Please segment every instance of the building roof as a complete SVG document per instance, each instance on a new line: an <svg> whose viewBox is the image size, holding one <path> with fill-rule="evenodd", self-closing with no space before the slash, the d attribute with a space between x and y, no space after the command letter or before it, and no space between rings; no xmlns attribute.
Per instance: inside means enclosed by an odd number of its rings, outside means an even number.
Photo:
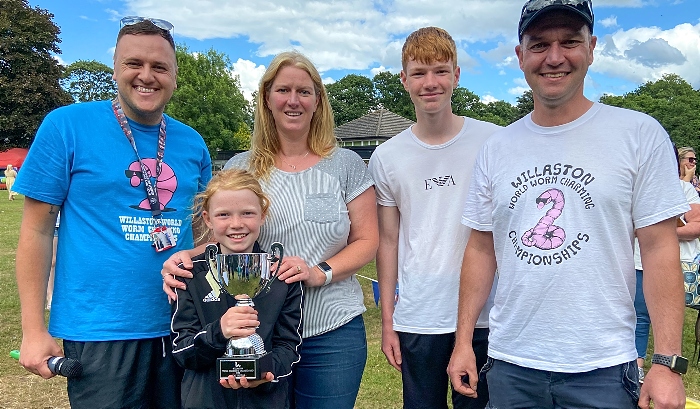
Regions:
<svg viewBox="0 0 700 409"><path fill-rule="evenodd" d="M414 121L405 118L385 109L380 109L335 128L336 137L341 141L345 141L363 139L374 139L381 138L386 140L394 136L415 123Z"/></svg>

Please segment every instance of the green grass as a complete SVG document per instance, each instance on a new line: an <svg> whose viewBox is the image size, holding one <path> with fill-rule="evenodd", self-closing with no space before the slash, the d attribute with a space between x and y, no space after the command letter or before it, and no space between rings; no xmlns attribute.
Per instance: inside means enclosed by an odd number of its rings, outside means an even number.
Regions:
<svg viewBox="0 0 700 409"><path fill-rule="evenodd" d="M4 197L5 191L0 191L0 356L5 357L0 359L0 408L69 408L65 387L65 378L55 377L47 381L27 372L13 359L9 357L9 350L19 349L21 341L20 309L14 273L15 255L21 219L23 197L19 196L16 201L9 201ZM381 350L381 336L380 311L373 301L371 281L360 278L364 293L367 310L364 317L367 330L368 358L356 406L357 409L394 408L402 408L401 385L400 374L388 364ZM684 332L683 355L690 359L693 355L694 343L694 327L697 314L694 310L686 309ZM700 398L700 371L693 358L688 373L684 378L687 395L696 399ZM370 263L359 273L367 277L376 278L374 263ZM650 353L654 343L650 342ZM651 363L647 362L647 369Z"/></svg>

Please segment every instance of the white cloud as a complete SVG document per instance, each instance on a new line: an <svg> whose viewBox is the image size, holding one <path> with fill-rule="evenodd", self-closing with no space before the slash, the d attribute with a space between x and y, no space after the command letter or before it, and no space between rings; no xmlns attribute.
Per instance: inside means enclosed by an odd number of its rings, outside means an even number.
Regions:
<svg viewBox="0 0 700 409"><path fill-rule="evenodd" d="M481 98L481 102L487 104L489 104L493 102L499 101L500 100L496 98L491 95L486 95Z"/></svg>
<svg viewBox="0 0 700 409"><path fill-rule="evenodd" d="M510 95L519 96L530 89L530 88L525 79L523 78L516 78L512 81L516 86L508 89L508 92Z"/></svg>
<svg viewBox="0 0 700 409"><path fill-rule="evenodd" d="M241 90L247 101L252 101L252 94L258 89L259 83L266 69L266 67L262 65L256 65L253 61L245 60L239 58L236 62L232 63L232 75L238 76L240 82Z"/></svg>
<svg viewBox="0 0 700 409"><path fill-rule="evenodd" d="M615 16L610 16L610 17L603 19L599 22L602 26L607 28L616 27L617 25L617 17Z"/></svg>
<svg viewBox="0 0 700 409"><path fill-rule="evenodd" d="M599 39L595 56L595 61L591 67L591 71L609 76L621 78L637 84L657 80L667 73L674 73L679 75L690 83L696 88L700 87L700 72L697 68L700 64L700 23L693 25L685 23L664 31L656 27L635 28L628 30L619 30L611 35Z"/></svg>

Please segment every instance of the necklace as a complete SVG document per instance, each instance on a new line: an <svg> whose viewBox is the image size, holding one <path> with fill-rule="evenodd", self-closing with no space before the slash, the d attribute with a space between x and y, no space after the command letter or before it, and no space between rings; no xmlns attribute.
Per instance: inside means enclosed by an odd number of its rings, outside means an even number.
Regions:
<svg viewBox="0 0 700 409"><path fill-rule="evenodd" d="M294 170L298 169L296 168L298 167L288 162L282 158L282 155L284 154L280 154L280 158L283 162L289 166ZM302 156L300 160L302 160L306 157L307 157L310 151L306 150L308 151Z"/></svg>

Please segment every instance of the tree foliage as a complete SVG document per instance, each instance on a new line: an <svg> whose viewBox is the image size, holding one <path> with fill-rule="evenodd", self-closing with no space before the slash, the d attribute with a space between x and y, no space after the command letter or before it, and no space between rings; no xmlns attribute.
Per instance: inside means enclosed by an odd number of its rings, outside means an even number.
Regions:
<svg viewBox="0 0 700 409"><path fill-rule="evenodd" d="M66 91L70 93L75 102L83 102L113 99L117 93L117 88L116 83L113 79L113 69L106 65L94 60L88 61L82 59L68 65L65 69L62 76L61 84Z"/></svg>
<svg viewBox="0 0 700 409"><path fill-rule="evenodd" d="M178 45L176 50L178 65L177 88L165 110L167 114L191 126L201 134L212 156L219 150L228 150L243 149L249 145L252 116L250 105L245 99L240 89L238 77L231 76L232 68L229 57L212 49L204 53L192 53L183 45Z"/></svg>
<svg viewBox="0 0 700 409"><path fill-rule="evenodd" d="M700 90L693 89L691 85L678 75L674 74L668 74L654 82L648 82L642 85L635 90L622 96L615 96L605 95L599 99L601 103L636 110L647 114L655 118L666 130L675 144L679 147L684 146L690 146L700 152Z"/></svg>
<svg viewBox="0 0 700 409"><path fill-rule="evenodd" d="M333 84L326 85L326 89L333 112L336 126L338 126L367 114L377 106L374 85L368 77L354 74L349 74Z"/></svg>
<svg viewBox="0 0 700 409"><path fill-rule="evenodd" d="M377 94L377 99L378 105L405 118L416 120L414 107L409 95L403 86L400 79L400 74L394 74L387 71L378 73L373 77L373 81Z"/></svg>
<svg viewBox="0 0 700 409"><path fill-rule="evenodd" d="M71 102L70 96L60 86L61 67L50 53L61 53L58 46L60 29L52 22L53 15L40 7L31 8L26 0L2 0L0 13L0 150L12 147L29 147L40 123L45 115L53 109Z"/></svg>

